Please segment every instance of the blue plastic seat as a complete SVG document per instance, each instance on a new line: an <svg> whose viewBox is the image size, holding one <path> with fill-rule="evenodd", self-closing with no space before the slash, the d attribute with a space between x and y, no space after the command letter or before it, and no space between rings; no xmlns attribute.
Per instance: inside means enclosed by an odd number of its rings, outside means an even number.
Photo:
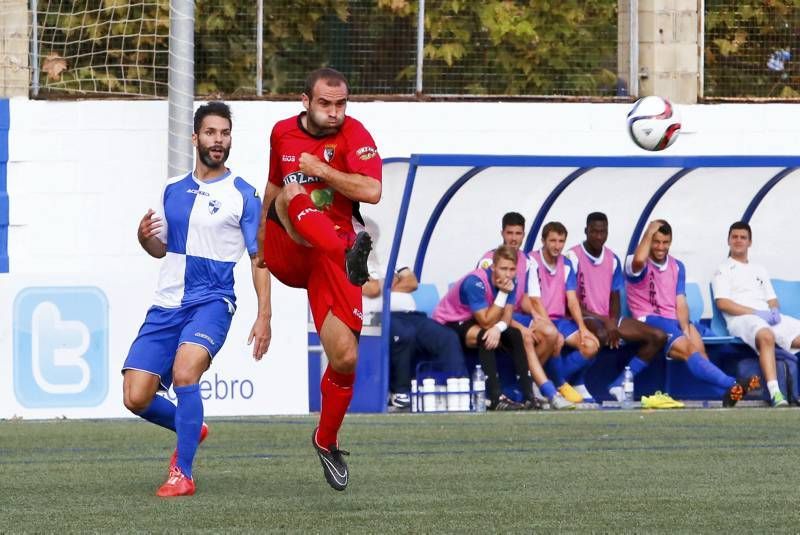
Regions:
<svg viewBox="0 0 800 535"><path fill-rule="evenodd" d="M620 302L620 316L625 317L631 318L632 316L628 305L626 288L624 284L622 288L619 292Z"/></svg>
<svg viewBox="0 0 800 535"><path fill-rule="evenodd" d="M417 311L424 312L430 317L439 300L439 296L437 288L434 284L419 284L417 289L413 292L411 294L415 302Z"/></svg>
<svg viewBox="0 0 800 535"><path fill-rule="evenodd" d="M712 317L710 327L715 336L704 338L704 343L717 343L721 344L726 343L744 343L737 337L731 336L727 328L726 321L716 303L713 291L713 286L709 285L709 289L710 293L712 310Z"/></svg>
<svg viewBox="0 0 800 535"><path fill-rule="evenodd" d="M771 281L779 302L781 313L787 315L800 318L800 281L793 281L778 279L772 279Z"/></svg>
<svg viewBox="0 0 800 535"><path fill-rule="evenodd" d="M702 317L704 308L704 304L699 284L692 282L687 282L685 286L687 302L689 309L689 318L691 322L698 322Z"/></svg>

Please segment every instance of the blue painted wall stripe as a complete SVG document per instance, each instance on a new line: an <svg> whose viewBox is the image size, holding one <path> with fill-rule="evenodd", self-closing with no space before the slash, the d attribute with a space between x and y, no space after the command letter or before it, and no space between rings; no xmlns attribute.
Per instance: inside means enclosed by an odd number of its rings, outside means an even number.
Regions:
<svg viewBox="0 0 800 535"><path fill-rule="evenodd" d="M494 167L534 166L545 167L668 167L683 168L706 167L800 167L800 155L755 155L749 156L739 155L717 156L535 156L513 155L465 155L443 154L412 154L411 161L418 166L464 166L475 167L479 166Z"/></svg>
<svg viewBox="0 0 800 535"><path fill-rule="evenodd" d="M753 198L747 207L742 217L742 221L750 223L749 222L759 205L771 190L784 178L798 169L797 167L791 167L781 171L774 176L766 183L762 187Z"/></svg>
<svg viewBox="0 0 800 535"><path fill-rule="evenodd" d="M9 269L8 244L9 204L9 200L7 192L7 163L9 158L8 145L8 137L10 125L10 108L8 99L0 99L0 273L7 273Z"/></svg>

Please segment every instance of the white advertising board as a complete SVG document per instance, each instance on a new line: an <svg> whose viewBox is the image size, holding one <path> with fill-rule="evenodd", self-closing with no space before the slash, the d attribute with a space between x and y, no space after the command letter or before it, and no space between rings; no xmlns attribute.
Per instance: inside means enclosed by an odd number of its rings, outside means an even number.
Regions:
<svg viewBox="0 0 800 535"><path fill-rule="evenodd" d="M0 306L4 312L0 321L0 418L99 418L132 416L122 404L122 364L143 320L153 295L159 262L152 260L149 269L138 269L125 273L103 271L83 274L17 274L0 276ZM236 267L238 306L226 342L200 383L206 416L308 413L306 303L305 293L273 282L272 345L261 363L253 360L251 347L246 344L256 311L256 301L251 279L249 262L245 257Z"/></svg>

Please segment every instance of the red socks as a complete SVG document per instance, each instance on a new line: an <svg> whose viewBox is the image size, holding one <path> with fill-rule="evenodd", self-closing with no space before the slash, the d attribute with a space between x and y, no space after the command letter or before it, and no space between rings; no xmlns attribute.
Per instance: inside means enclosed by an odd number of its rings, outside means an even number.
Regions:
<svg viewBox="0 0 800 535"><path fill-rule="evenodd" d="M318 445L326 449L333 445L337 445L337 434L349 406L353 393L353 386L355 379L355 373L344 374L334 371L329 364L321 380L321 401L320 422L316 439Z"/></svg>
<svg viewBox="0 0 800 535"><path fill-rule="evenodd" d="M330 218L315 206L309 195L305 194L299 194L292 198L288 206L288 215L295 230L311 245L327 253L343 253L345 248L344 242L340 239Z"/></svg>

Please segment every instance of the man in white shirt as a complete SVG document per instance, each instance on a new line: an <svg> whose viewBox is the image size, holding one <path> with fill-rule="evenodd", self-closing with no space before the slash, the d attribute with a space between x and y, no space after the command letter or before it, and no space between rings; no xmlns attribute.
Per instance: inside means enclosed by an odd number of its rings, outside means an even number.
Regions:
<svg viewBox="0 0 800 535"><path fill-rule="evenodd" d="M421 354L427 354L441 371L454 376L464 370L464 356L459 338L453 330L441 325L427 316L425 312L417 311L415 299L411 294L418 286L418 281L413 271L407 267L401 267L392 275L391 298L390 306L391 312L390 345L389 405L397 409L409 409L411 405L409 392L413 366ZM362 286L364 325L381 325L380 314L382 308L382 289L385 270L373 248L368 259L369 280ZM377 229L371 221L367 219L372 238L376 243L379 234Z"/></svg>
<svg viewBox="0 0 800 535"><path fill-rule="evenodd" d="M761 368L769 390L773 407L784 406L788 403L778 387L775 359L775 345L792 352L800 349L800 320L780 313L779 304L765 267L748 261L748 251L752 243L752 232L748 223L740 221L730 225L728 237L729 257L720 265L713 278L712 287L716 304L725 317L729 332L740 338L758 353Z"/></svg>

